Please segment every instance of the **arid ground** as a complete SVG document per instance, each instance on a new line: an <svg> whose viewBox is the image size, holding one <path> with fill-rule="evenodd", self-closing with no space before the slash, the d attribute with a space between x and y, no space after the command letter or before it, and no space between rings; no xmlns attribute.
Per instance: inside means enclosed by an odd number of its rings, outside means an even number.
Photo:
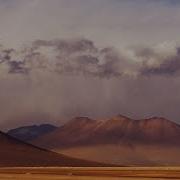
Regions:
<svg viewBox="0 0 180 180"><path fill-rule="evenodd" d="M67 167L63 168L57 168L51 167L53 168L1 168L0 171L0 179L5 180L12 180L10 179L17 180L71 180L104 180L108 179L113 180L135 180L139 179L146 180L152 180L150 179L157 180L161 180L170 179L168 180L176 179L180 179L180 167L167 167L163 168L163 167L150 168L146 167L147 168L141 167L133 167L111 168L71 168Z"/></svg>

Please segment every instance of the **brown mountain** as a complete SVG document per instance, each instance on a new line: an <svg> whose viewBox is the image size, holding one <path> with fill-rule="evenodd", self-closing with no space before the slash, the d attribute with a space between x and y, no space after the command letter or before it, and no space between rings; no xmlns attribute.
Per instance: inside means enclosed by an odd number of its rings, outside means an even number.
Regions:
<svg viewBox="0 0 180 180"><path fill-rule="evenodd" d="M82 117L76 118L54 131L50 133L38 138L31 143L43 147L59 152L76 157L91 160L95 160L100 162L113 163L128 165L180 165L180 126L177 124L166 119L157 117L141 120L134 120L120 115L108 120L100 121L90 119L86 117Z"/></svg>
<svg viewBox="0 0 180 180"><path fill-rule="evenodd" d="M140 120L133 120L123 116L119 115L119 116L113 118L105 121L99 121L90 119L86 117L79 117L72 120L63 126L52 132L40 137L36 139L33 143L41 146L42 147L53 149L54 148L64 147L68 147L80 145L101 144L114 144L125 143L138 144L136 143L145 144L150 143L154 144L173 145L180 145L180 140L179 142L180 134L180 126L170 121L163 118L158 118L156 117L148 119Z"/></svg>
<svg viewBox="0 0 180 180"><path fill-rule="evenodd" d="M7 167L14 166L12 167L19 166L23 167L26 166L101 166L102 164L87 161L81 160L75 158L71 158L67 156L59 154L39 148L38 148L34 146L23 142L9 136L1 132L0 133L0 167Z"/></svg>

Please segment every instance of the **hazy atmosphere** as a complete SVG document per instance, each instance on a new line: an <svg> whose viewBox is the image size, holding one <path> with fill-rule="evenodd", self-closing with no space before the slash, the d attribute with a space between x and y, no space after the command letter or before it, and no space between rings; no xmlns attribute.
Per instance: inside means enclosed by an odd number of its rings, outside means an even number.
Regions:
<svg viewBox="0 0 180 180"><path fill-rule="evenodd" d="M0 0L0 80L0 110L1 118L0 123L2 130L21 125L50 122L57 125L75 116L88 116L94 118L107 118L118 114L122 114L136 119L147 118L154 116L161 116L180 123L180 42L179 30L180 28L180 4L178 0Z"/></svg>

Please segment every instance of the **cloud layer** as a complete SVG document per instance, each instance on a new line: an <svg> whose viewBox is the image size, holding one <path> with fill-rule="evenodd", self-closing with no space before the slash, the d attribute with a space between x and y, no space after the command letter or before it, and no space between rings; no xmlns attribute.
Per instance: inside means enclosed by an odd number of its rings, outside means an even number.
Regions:
<svg viewBox="0 0 180 180"><path fill-rule="evenodd" d="M95 42L87 39L56 39L54 40L37 40L30 44L18 49L5 48L1 45L0 56L0 81L1 87L0 100L1 126L5 128L25 124L48 122L60 124L65 120L77 116L88 116L96 118L106 118L121 113L136 118L142 118L152 116L163 116L175 121L179 122L180 90L179 79L180 81L180 60L179 47L173 43L164 43L151 47L136 47L117 49L113 47L98 47Z"/></svg>
<svg viewBox="0 0 180 180"><path fill-rule="evenodd" d="M5 49L1 48L0 59L0 72L6 69L6 73L11 74L19 74L30 75L36 72L51 72L56 73L60 75L79 75L96 77L103 78L120 78L125 76L134 77L138 76L161 75L168 75L170 76L175 75L179 76L180 64L180 47L179 47L172 43L163 43L159 45L152 47L138 47L122 49L118 50L112 47L107 47L101 48L97 47L93 41L86 39L74 39L62 40L57 39L48 41L44 40L36 40L30 45L19 50L11 49Z"/></svg>

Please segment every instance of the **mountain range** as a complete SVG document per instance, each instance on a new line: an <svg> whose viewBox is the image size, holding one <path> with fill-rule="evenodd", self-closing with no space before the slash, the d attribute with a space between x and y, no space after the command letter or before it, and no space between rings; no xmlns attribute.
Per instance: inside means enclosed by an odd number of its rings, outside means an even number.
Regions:
<svg viewBox="0 0 180 180"><path fill-rule="evenodd" d="M161 117L153 117L148 119L134 120L119 114L118 116L105 120L96 120L85 117L78 117L74 118L65 124L51 131L29 141L28 142L36 146L60 153L66 155L77 158L96 161L103 163L114 164L128 166L173 166L180 165L180 125Z"/></svg>
<svg viewBox="0 0 180 180"><path fill-rule="evenodd" d="M105 121L97 120L93 120L86 117L81 117L75 118L63 126L59 127L54 131L38 138L33 141L32 142L46 148L70 147L75 146L81 146L101 144L117 144L121 143L130 144L128 143L135 144L152 144L175 145L180 145L180 141L179 141L178 137L180 137L180 126L170 121L163 118L154 117L149 119L139 120L133 120L120 115Z"/></svg>

